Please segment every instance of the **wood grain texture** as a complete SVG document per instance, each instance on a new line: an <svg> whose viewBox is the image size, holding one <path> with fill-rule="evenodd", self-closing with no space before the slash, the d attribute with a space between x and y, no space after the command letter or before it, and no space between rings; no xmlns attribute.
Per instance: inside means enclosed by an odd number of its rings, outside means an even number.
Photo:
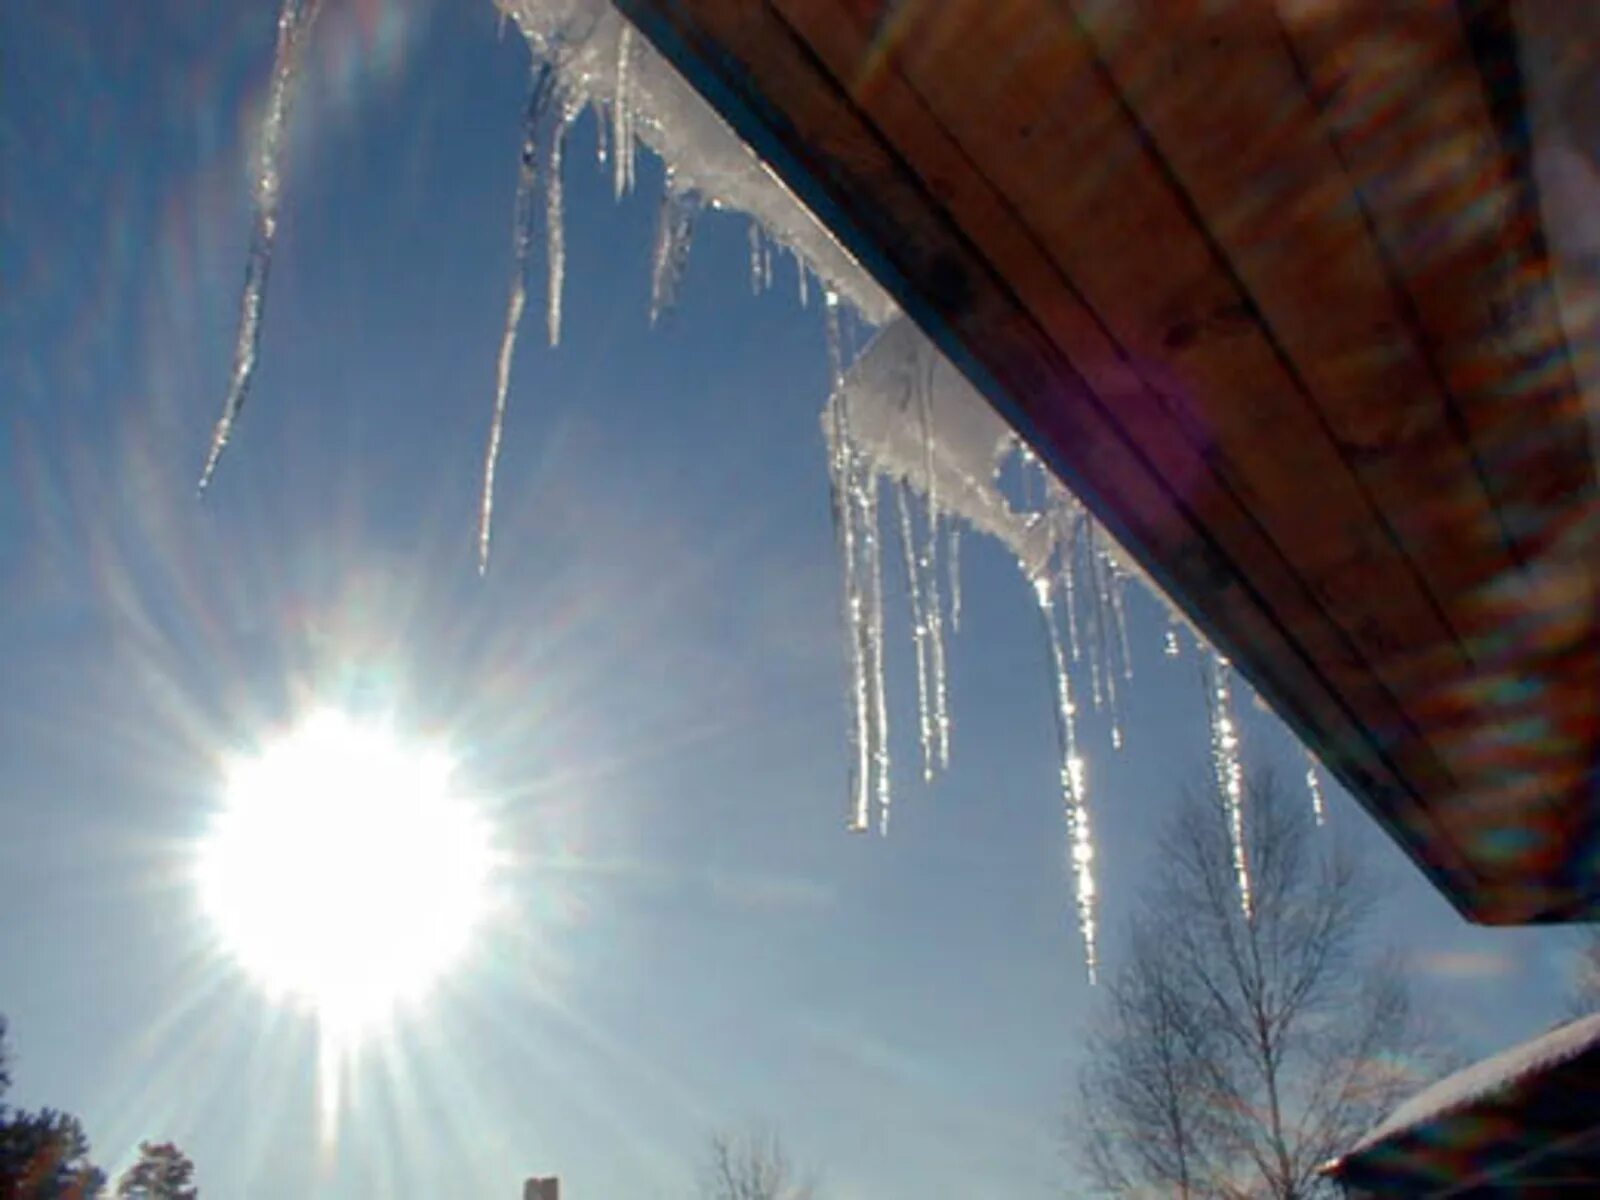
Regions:
<svg viewBox="0 0 1600 1200"><path fill-rule="evenodd" d="M1464 912L1486 922L1561 918L1593 903L1595 720L1593 571L1571 566L1594 547L1594 520L1574 507L1591 459L1517 164L1481 88L1470 38L1450 6L1354 0L1077 0L761 0L626 0L626 8L1207 632Z"/></svg>

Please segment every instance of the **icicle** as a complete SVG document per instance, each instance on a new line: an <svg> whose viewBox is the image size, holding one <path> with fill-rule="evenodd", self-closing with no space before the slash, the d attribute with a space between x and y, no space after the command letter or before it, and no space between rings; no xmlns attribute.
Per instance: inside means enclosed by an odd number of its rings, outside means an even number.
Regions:
<svg viewBox="0 0 1600 1200"><path fill-rule="evenodd" d="M1055 710L1060 758L1059 778L1068 832L1068 860L1073 875L1078 922L1084 948L1086 969L1091 982L1096 982L1098 971L1096 897L1093 844L1088 803L1086 769L1077 751L1076 714L1067 662L1049 580L1043 577L1032 581L1045 625L1050 652L1055 699Z"/></svg>
<svg viewBox="0 0 1600 1200"><path fill-rule="evenodd" d="M1215 783L1228 829L1233 863L1242 909L1247 919L1253 918L1253 902L1244 828L1243 774L1240 755L1240 746L1231 698L1231 664L1220 654L1213 651L1206 676L1208 713L1211 727L1211 749Z"/></svg>
<svg viewBox="0 0 1600 1200"><path fill-rule="evenodd" d="M1107 562L1117 651L1123 680L1131 683L1134 676L1126 614L1126 576L1108 550Z"/></svg>
<svg viewBox="0 0 1600 1200"><path fill-rule="evenodd" d="M863 471L860 475L861 517L864 534L861 541L865 553L867 574L867 661L872 708L872 756L881 835L888 833L891 799L888 719L885 692L884 632L881 538L877 504L877 481L869 472Z"/></svg>
<svg viewBox="0 0 1600 1200"><path fill-rule="evenodd" d="M1178 658L1181 653L1180 641L1175 627L1169 627L1165 633L1164 644L1164 655L1169 658Z"/></svg>
<svg viewBox="0 0 1600 1200"><path fill-rule="evenodd" d="M489 438L485 453L478 536L478 564L480 575L487 572L491 540L496 471L503 435L511 372L520 322L526 302L526 271L535 214L534 194L538 165L540 131L553 91L553 74L548 67L536 71L524 117L523 138L514 207L513 234L513 275L497 361L495 398Z"/></svg>
<svg viewBox="0 0 1600 1200"><path fill-rule="evenodd" d="M830 474L835 531L840 547L850 691L850 741L853 754L848 827L852 832L867 832L871 824L873 762L871 748L872 731L867 670L865 602L858 548L853 479L854 468L843 404L835 402L829 408Z"/></svg>
<svg viewBox="0 0 1600 1200"><path fill-rule="evenodd" d="M1106 708L1111 718L1114 747L1121 748L1122 737L1116 653L1115 602L1109 557L1103 542L1105 536L1096 523L1090 526L1089 551L1092 560L1091 569L1096 599L1095 604L1097 639L1096 653L1099 660Z"/></svg>
<svg viewBox="0 0 1600 1200"><path fill-rule="evenodd" d="M597 100L594 109L594 121L596 140L596 161L598 166L602 168L607 165L609 155L607 137L607 132L610 119L608 110L601 106Z"/></svg>
<svg viewBox="0 0 1600 1200"><path fill-rule="evenodd" d="M824 294L824 325L831 382L835 395L843 383L844 371L844 350L839 297L830 290Z"/></svg>
<svg viewBox="0 0 1600 1200"><path fill-rule="evenodd" d="M950 759L951 722L949 708L943 605L939 584L938 538L939 522L935 513L931 517L921 565L926 581L925 609L928 617L930 660L930 678L933 706L933 723L938 765L940 769L948 768Z"/></svg>
<svg viewBox="0 0 1600 1200"><path fill-rule="evenodd" d="M792 250L798 278L798 297L800 305L804 308L809 306L808 270L804 261L797 250Z"/></svg>
<svg viewBox="0 0 1600 1200"><path fill-rule="evenodd" d="M1305 778L1316 825L1321 828L1326 822L1325 800L1319 772L1319 764L1309 748L1305 748L1306 766Z"/></svg>
<svg viewBox="0 0 1600 1200"><path fill-rule="evenodd" d="M933 730L937 761L941 769L949 767L950 725L944 632L943 606L939 586L939 544L940 510L934 456L934 435L932 425L932 389L936 358L928 355L925 367L919 371L913 366L923 444L926 503L926 540L920 558L920 566L926 577L925 589L927 596L924 606L929 644L929 659Z"/></svg>
<svg viewBox="0 0 1600 1200"><path fill-rule="evenodd" d="M826 413L834 517L843 568L844 608L849 654L853 766L848 827L853 832L870 831L875 807L881 829L887 831L890 803L888 729L884 679L882 570L875 474L854 452L846 405L836 385Z"/></svg>
<svg viewBox="0 0 1600 1200"><path fill-rule="evenodd" d="M1106 669L1108 640L1106 626L1106 609L1101 564L1097 546L1097 531L1093 522L1087 522L1082 540L1085 566L1088 571L1090 632L1091 639L1087 655L1090 672L1093 706L1098 712L1107 706L1108 691L1115 686Z"/></svg>
<svg viewBox="0 0 1600 1200"><path fill-rule="evenodd" d="M962 598L960 561L961 527L957 521L948 522L949 529L947 559L950 600L951 625L953 632L959 632L962 612Z"/></svg>
<svg viewBox="0 0 1600 1200"><path fill-rule="evenodd" d="M918 701L919 732L924 782L932 780L936 755L933 708L930 696L929 626L921 581L921 574L907 485L903 480L893 484L906 576L907 592L911 608Z"/></svg>
<svg viewBox="0 0 1600 1200"><path fill-rule="evenodd" d="M1081 661L1082 647L1077 613L1078 609L1076 567L1082 523L1075 510L1075 500L1058 484L1052 484L1049 493L1050 505L1046 511L1046 519L1053 521L1059 575L1063 588L1070 656L1073 663Z"/></svg>
<svg viewBox="0 0 1600 1200"><path fill-rule="evenodd" d="M547 327L549 346L554 347L560 343L565 267L563 176L564 147L572 114L562 111L555 116L555 126L549 139L545 172L545 203L547 278Z"/></svg>
<svg viewBox="0 0 1600 1200"><path fill-rule="evenodd" d="M748 239L750 251L750 278L752 295L761 294L763 281L762 268L762 236L759 224L753 218L748 224Z"/></svg>
<svg viewBox="0 0 1600 1200"><path fill-rule="evenodd" d="M615 96L613 108L614 123L613 152L613 181L615 198L620 200L625 192L632 190L634 179L635 144L634 131L634 112L631 94L632 48L633 28L624 21L618 41Z"/></svg>
<svg viewBox="0 0 1600 1200"><path fill-rule="evenodd" d="M669 177L662 197L652 271L650 322L653 326L676 302L677 291L690 253L695 222L703 202L698 193L677 191Z"/></svg>
<svg viewBox="0 0 1600 1200"><path fill-rule="evenodd" d="M210 482L248 396L259 356L263 307L278 226L287 126L300 71L302 51L321 6L321 0L283 0L278 17L276 49L267 105L254 162L253 196L254 218L229 386L222 413L216 424L199 482L202 493Z"/></svg>

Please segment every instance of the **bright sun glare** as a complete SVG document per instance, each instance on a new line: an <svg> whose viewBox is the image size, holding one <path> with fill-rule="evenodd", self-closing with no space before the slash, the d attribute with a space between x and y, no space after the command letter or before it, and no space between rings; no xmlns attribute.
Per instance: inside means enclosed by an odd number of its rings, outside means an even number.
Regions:
<svg viewBox="0 0 1600 1200"><path fill-rule="evenodd" d="M372 1022L425 992L465 951L486 908L490 858L488 832L475 807L451 791L451 762L441 751L405 744L382 726L361 723L342 713L322 710L256 756L235 762L228 773L224 803L201 845L199 880L202 903L230 952L269 992L309 1005L324 1022L349 1030Z"/></svg>

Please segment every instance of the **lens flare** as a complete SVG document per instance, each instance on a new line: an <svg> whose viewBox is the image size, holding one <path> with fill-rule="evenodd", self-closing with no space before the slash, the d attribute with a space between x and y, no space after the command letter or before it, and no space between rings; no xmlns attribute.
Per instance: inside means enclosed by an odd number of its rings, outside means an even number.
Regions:
<svg viewBox="0 0 1600 1200"><path fill-rule="evenodd" d="M224 801L199 850L200 901L230 953L268 992L308 1007L332 1030L350 1034L421 998L466 951L487 909L491 857L487 827L473 805L452 792L452 761L438 749L406 744L385 727L360 723L342 713L321 710L256 756L236 761L228 773Z"/></svg>

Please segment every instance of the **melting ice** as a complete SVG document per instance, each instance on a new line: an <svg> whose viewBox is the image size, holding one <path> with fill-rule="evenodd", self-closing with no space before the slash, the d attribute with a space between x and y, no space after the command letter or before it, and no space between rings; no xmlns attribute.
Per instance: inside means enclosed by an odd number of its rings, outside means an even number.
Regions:
<svg viewBox="0 0 1600 1200"><path fill-rule="evenodd" d="M672 308L691 250L697 218L706 209L744 213L750 221L750 280L757 293L774 285L774 260L786 250L794 262L802 305L815 275L822 291L832 390L822 414L841 569L850 716L849 828L887 830L892 798L885 672L884 529L893 533L906 583L917 685L917 724L921 774L927 780L950 763L952 723L947 676L947 638L961 626L960 548L963 529L990 535L1010 550L1035 596L1042 620L1058 733L1059 787L1067 831L1065 858L1090 975L1097 967L1094 855L1087 765L1080 748L1078 674L1086 673L1090 705L1108 713L1113 745L1122 746L1121 692L1133 675L1124 596L1130 579L1157 590L861 267L669 64L604 0L495 0L529 45L536 67L523 125L512 222L512 274L498 355L477 533L480 571L489 563L496 478L537 217L544 217L547 341L560 343L566 265L562 179L568 130L586 109L597 116L596 160L609 168L618 199L635 188L638 147L657 153L667 167L651 270L650 322ZM202 473L201 488L210 482L247 396L257 362L267 277L277 228L286 130L302 54L321 0L283 0L268 104L254 170L255 219L229 388ZM1216 791L1228 826L1242 905L1251 908L1238 732L1227 660L1211 654L1204 668ZM1022 471L1024 500L1014 504L999 485L1003 464ZM877 331L859 355L852 354L845 333L852 313L855 326ZM1324 819L1321 783L1313 759L1305 777L1318 821ZM1165 654L1179 654L1180 616L1165 635Z"/></svg>

